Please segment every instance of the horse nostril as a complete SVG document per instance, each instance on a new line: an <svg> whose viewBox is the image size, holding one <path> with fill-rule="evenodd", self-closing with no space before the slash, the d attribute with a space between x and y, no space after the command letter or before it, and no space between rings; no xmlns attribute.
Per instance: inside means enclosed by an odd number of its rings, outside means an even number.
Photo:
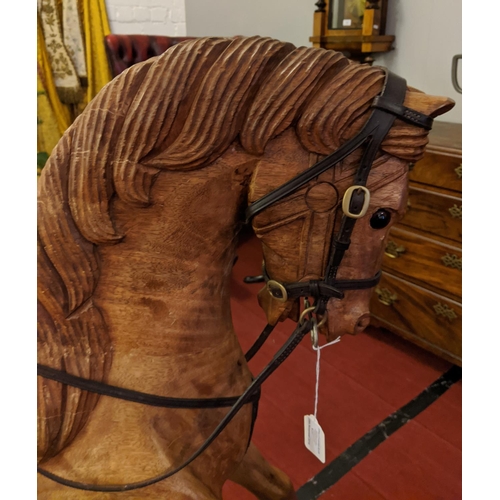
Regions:
<svg viewBox="0 0 500 500"><path fill-rule="evenodd" d="M369 326L370 320L370 315L368 314L359 318L355 326L355 333L359 333L363 331L365 328Z"/></svg>

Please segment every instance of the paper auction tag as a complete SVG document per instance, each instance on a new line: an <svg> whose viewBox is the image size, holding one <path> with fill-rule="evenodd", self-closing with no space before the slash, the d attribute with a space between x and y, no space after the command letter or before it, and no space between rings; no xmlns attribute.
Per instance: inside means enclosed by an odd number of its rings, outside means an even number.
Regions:
<svg viewBox="0 0 500 500"><path fill-rule="evenodd" d="M304 443L307 449L313 453L322 463L325 463L325 435L315 416L313 415L304 415Z"/></svg>

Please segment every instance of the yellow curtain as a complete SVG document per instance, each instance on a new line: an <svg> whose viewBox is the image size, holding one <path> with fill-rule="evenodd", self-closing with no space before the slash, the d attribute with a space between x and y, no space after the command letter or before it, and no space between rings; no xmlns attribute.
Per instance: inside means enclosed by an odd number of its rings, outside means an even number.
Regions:
<svg viewBox="0 0 500 500"><path fill-rule="evenodd" d="M80 102L69 104L61 102L60 89L56 88L53 71L44 36L43 25L40 16L37 16L37 120L38 127L37 148L37 165L39 174L52 150L64 132L90 101L112 78L105 49L104 38L110 31L104 0L78 0L78 11L71 11L71 15L79 16L79 23L82 29L82 35L84 43L87 78L81 81L84 92ZM64 0L57 0L58 15L60 20ZM49 8L55 4L50 3ZM43 8L44 2L40 2Z"/></svg>
<svg viewBox="0 0 500 500"><path fill-rule="evenodd" d="M71 110L68 105L61 103L53 79L50 64L40 23L40 19L37 15L37 147L38 159L37 164L39 173L50 153L64 132L70 125L72 121Z"/></svg>
<svg viewBox="0 0 500 500"><path fill-rule="evenodd" d="M83 23L85 38L86 61L88 78L88 86L86 94L86 102L88 103L112 78L104 43L104 37L110 34L109 24L104 0L81 0L83 13Z"/></svg>

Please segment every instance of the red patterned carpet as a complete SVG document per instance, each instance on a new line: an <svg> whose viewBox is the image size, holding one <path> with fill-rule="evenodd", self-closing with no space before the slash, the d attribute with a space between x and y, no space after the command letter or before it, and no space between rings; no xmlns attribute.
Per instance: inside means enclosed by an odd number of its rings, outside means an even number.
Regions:
<svg viewBox="0 0 500 500"><path fill-rule="evenodd" d="M303 445L303 416L314 412L315 365L316 355L307 336L295 351L264 385L253 440L267 459L288 474L297 489L387 417L417 396L450 368L451 364L388 332L371 328L355 337L343 337L340 343L322 350L318 418L326 436L326 463L322 464ZM462 415L461 406L462 386L460 380L426 409L391 435L321 495L321 499L353 500L456 500L461 498L462 458ZM249 348L265 324L265 317L257 303L256 295L262 284L246 285L243 281L244 276L260 274L262 256L259 242L253 237L240 245L237 262L233 270L232 308L234 324L244 352ZM287 321L278 325L262 349L249 364L255 374L264 367L294 328L294 323ZM255 498L237 485L227 482L224 488L224 500L245 500Z"/></svg>

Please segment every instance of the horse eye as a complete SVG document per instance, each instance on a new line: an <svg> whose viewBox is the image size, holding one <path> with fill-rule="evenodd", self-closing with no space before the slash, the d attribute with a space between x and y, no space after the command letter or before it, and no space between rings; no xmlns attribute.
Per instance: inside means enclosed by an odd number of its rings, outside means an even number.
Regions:
<svg viewBox="0 0 500 500"><path fill-rule="evenodd" d="M380 209L371 216L370 222L370 226L375 229L381 229L386 227L390 222L391 218L391 214L388 210L384 209Z"/></svg>

